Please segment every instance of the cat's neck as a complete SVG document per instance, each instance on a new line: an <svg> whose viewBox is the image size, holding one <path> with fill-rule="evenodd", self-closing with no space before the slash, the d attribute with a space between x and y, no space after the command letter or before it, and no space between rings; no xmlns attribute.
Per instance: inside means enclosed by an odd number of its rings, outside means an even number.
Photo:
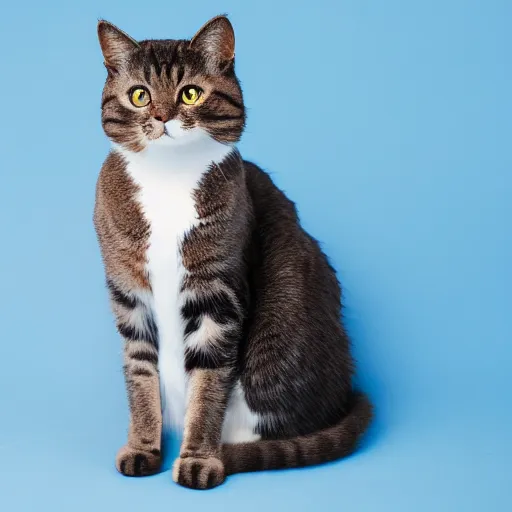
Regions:
<svg viewBox="0 0 512 512"><path fill-rule="evenodd" d="M119 145L113 144L113 150L121 154L127 163L139 167L167 173L205 172L212 163L220 163L231 153L236 150L234 146L221 143L208 136L206 136L186 144L176 144L171 140L157 141L150 143L142 152L132 152Z"/></svg>

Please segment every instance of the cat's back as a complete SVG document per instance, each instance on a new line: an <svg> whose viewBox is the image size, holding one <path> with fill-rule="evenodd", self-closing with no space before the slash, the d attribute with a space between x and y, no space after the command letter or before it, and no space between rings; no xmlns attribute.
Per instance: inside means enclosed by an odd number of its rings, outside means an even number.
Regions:
<svg viewBox="0 0 512 512"><path fill-rule="evenodd" d="M305 330L311 331L311 320L315 319L328 338L345 341L344 333L340 330L339 313L341 298L341 289L335 271L317 240L302 227L295 205L274 183L268 173L251 162L244 162L247 185L252 201L255 223L255 227L250 247L257 256L253 259L256 263L252 269L253 293L257 296L269 297L269 301L261 299L260 304L264 305L258 313L267 314L267 308L271 313L277 302L290 304L290 313L297 317L293 321L306 323Z"/></svg>
<svg viewBox="0 0 512 512"><path fill-rule="evenodd" d="M256 410L263 410L270 399L274 408L273 424L264 425L264 435L271 437L280 433L290 437L307 434L339 421L349 396L352 362L347 338L340 321L340 288L335 272L316 240L302 228L294 203L274 184L268 173L249 162L244 162L247 186L252 200L255 223L250 248L253 264L251 268L251 285L252 309L247 328L247 341L243 359L242 385L248 400ZM277 400L273 399L275 388L286 381L286 392ZM269 353L275 354L276 364L270 363ZM330 390L322 395L318 390Z"/></svg>
<svg viewBox="0 0 512 512"><path fill-rule="evenodd" d="M292 224L297 224L298 220L295 204L274 184L268 172L264 171L261 167L250 161L244 160L243 164L245 169L247 186L251 197L254 213L259 220L266 220L270 221L273 219Z"/></svg>
<svg viewBox="0 0 512 512"><path fill-rule="evenodd" d="M269 173L250 161L244 161L247 186L251 199L256 226L256 231L260 246L268 249L266 253L270 261L275 260L280 263L294 263L302 265L306 264L314 267L315 271L303 275L308 281L318 276L321 280L330 282L332 290L336 292L338 288L338 283L334 275L334 271L330 265L326 256L321 249L316 239L302 228L295 204L284 192L275 185Z"/></svg>

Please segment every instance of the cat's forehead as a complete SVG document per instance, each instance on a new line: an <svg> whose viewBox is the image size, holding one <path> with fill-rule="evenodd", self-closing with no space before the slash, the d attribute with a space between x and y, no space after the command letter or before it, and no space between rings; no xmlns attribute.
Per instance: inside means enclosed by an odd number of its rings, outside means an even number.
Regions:
<svg viewBox="0 0 512 512"><path fill-rule="evenodd" d="M151 58L156 57L165 60L172 56L176 58L182 57L190 45L190 41L186 40L178 40L168 39L166 40L144 40L139 42L139 46L141 50L141 56L144 58Z"/></svg>
<svg viewBox="0 0 512 512"><path fill-rule="evenodd" d="M194 74L202 74L205 70L205 62L203 57L196 52L190 50L190 41L186 40L146 40L139 43L139 49L133 53L129 68L133 72L138 74L142 72L147 79L153 75L161 76L162 74L169 75L174 68L180 68L181 72L186 72Z"/></svg>

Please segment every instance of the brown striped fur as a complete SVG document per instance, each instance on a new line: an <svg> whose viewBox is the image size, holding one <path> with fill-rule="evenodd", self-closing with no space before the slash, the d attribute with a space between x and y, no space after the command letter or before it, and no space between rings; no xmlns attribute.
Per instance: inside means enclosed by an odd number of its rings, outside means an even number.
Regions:
<svg viewBox="0 0 512 512"><path fill-rule="evenodd" d="M108 23L100 22L98 31L108 73L108 78L102 95L102 124L106 134L111 140L136 152L142 151L148 141L162 136L162 127L158 120L179 119L186 128L203 127L216 139L228 143L238 142L245 125L245 111L240 87L234 75L233 59L224 60L226 54L231 53L224 47L230 39L234 44L231 26L224 17L212 19L191 41L182 40L146 41L136 42ZM223 53L220 61L199 50L208 46L208 38L200 36L206 28L215 29L218 24L226 32L226 38L221 38ZM152 93L152 101L148 109L134 109L130 103L127 91L136 84L150 85ZM204 101L194 109L189 108L178 101L184 85L193 84L203 89Z"/></svg>
<svg viewBox="0 0 512 512"><path fill-rule="evenodd" d="M124 289L128 290L134 287L150 288L145 269L146 260L145 253L147 248L149 229L134 198L137 188L131 179L126 175L122 158L118 154L111 152L103 166L97 183L94 219L106 272L108 276L124 283Z"/></svg>
<svg viewBox="0 0 512 512"><path fill-rule="evenodd" d="M195 370L191 376L190 387L190 404L187 410L185 431L179 457L175 462L173 469L173 478L175 482L191 487L207 488L216 486L224 481L225 475L224 464L221 458L221 429L228 398L226 391L230 386L233 377L229 367L220 370L202 369Z"/></svg>
<svg viewBox="0 0 512 512"><path fill-rule="evenodd" d="M366 396L360 393L354 393L351 406L343 420L333 426L311 434L285 439L265 440L252 443L226 444L222 446L222 458L225 468L226 475L244 472L301 467L313 465L331 461L350 455L356 448L360 436L368 427L372 414L372 407Z"/></svg>
<svg viewBox="0 0 512 512"><path fill-rule="evenodd" d="M337 459L352 453L371 420L373 408L365 395L352 389L354 366L340 312L341 290L336 275L318 244L300 225L295 206L257 165L245 161L235 148L222 162L209 166L193 194L198 224L185 234L180 250L186 274L179 289L184 298L181 314L185 327L184 340L198 331L201 322L211 322L200 347L183 349L190 393L181 452L173 468L173 480L185 486L201 489L219 486L227 475L238 472L305 466ZM246 120L241 88L234 72L234 32L225 16L208 21L192 40L136 41L106 21L99 24L98 33L108 73L102 100L102 125L108 137L127 151L139 153L163 134L165 121L178 118L185 128L201 127L218 143L233 144L240 139ZM125 342L125 373L130 409L128 444L119 451L116 466L124 475L147 475L160 469L162 421L158 367L159 335L151 304L153 290L146 266L151 229L136 199L138 188L129 176L124 158L114 150L106 160L98 179L94 220L102 253L110 296L118 329ZM221 444L223 423L230 396L237 384L242 390L248 407L261 418L255 431L262 439L253 443ZM202 102L193 108L184 108L178 97L186 83L196 84L204 90ZM151 88L151 104L146 108L134 108L127 97L134 84Z"/></svg>
<svg viewBox="0 0 512 512"><path fill-rule="evenodd" d="M125 172L123 161L119 155L111 153L104 164L97 183L94 221L100 244L108 282L117 284L110 286L112 308L122 335L125 327L130 326L130 317L133 309L129 294L131 290L138 289L150 291L150 286L145 269L145 252L147 247L149 227L145 222L134 197L137 189ZM116 462L118 470L127 475L151 474L159 471L161 460L160 448L162 422L160 408L160 392L156 363L158 355L157 350L149 340L141 339L135 342L125 335L125 363L124 367L131 412L128 443L119 453ZM139 358L140 353L153 355L154 361L147 357ZM142 308L140 304L134 308Z"/></svg>

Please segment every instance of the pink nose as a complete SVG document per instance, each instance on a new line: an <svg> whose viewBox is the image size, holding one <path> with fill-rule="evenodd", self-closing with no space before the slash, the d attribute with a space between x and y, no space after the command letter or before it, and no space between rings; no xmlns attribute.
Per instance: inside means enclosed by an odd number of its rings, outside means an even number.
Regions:
<svg viewBox="0 0 512 512"><path fill-rule="evenodd" d="M170 116L166 114L160 114L154 116L155 119L164 123L166 123L170 118Z"/></svg>
<svg viewBox="0 0 512 512"><path fill-rule="evenodd" d="M161 108L153 108L152 111L152 115L155 119L164 123L165 123L171 119L171 112L167 110L165 110Z"/></svg>

